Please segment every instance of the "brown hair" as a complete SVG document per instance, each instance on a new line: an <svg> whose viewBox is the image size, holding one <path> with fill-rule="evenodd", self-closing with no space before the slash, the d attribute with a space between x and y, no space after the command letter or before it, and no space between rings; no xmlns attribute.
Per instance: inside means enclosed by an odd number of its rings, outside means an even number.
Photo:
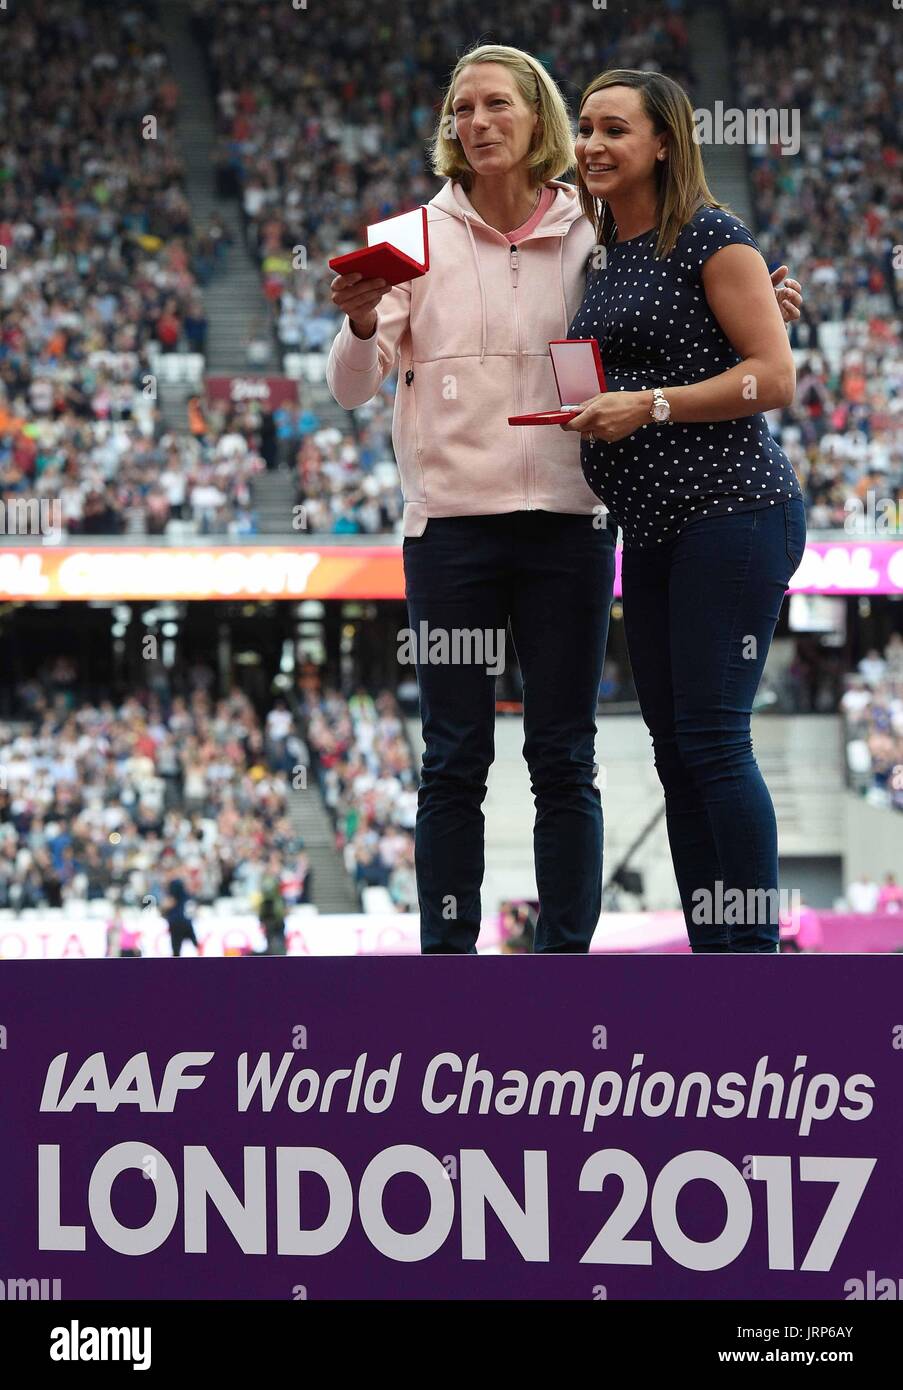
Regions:
<svg viewBox="0 0 903 1390"><path fill-rule="evenodd" d="M655 134L668 134L668 157L656 165L658 239L655 256L662 258L671 253L682 230L701 207L727 208L715 199L707 183L699 144L694 137L694 116L688 97L682 87L672 79L661 73L615 68L602 73L587 86L581 95L580 111L591 94L612 86L625 86L641 91L645 111L652 122ZM591 196L578 168L577 178L581 207L594 226L599 244L607 245L617 225L606 201Z"/></svg>
<svg viewBox="0 0 903 1390"><path fill-rule="evenodd" d="M466 193L472 185L473 171L465 156L461 142L452 134L455 87L462 70L472 64L497 63L511 70L520 96L539 114L539 125L527 161L534 187L557 177L573 166L574 159L572 130L565 101L557 86L541 63L531 55L519 49L503 45L486 44L474 47L458 60L445 92L432 145L432 163L435 174L460 182Z"/></svg>

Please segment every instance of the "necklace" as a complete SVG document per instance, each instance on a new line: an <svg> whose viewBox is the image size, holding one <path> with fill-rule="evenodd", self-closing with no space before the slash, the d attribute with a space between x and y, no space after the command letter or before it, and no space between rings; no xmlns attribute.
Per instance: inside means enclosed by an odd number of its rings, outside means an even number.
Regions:
<svg viewBox="0 0 903 1390"><path fill-rule="evenodd" d="M541 184L538 190L531 208L527 216L517 225L521 226L531 219L536 210L539 205L542 194L545 186ZM477 210L471 200L470 206ZM483 215L478 213L479 216Z"/></svg>
<svg viewBox="0 0 903 1390"><path fill-rule="evenodd" d="M539 204L543 190L543 185L540 185L537 194L527 218L524 219L524 222L529 221L535 212Z"/></svg>

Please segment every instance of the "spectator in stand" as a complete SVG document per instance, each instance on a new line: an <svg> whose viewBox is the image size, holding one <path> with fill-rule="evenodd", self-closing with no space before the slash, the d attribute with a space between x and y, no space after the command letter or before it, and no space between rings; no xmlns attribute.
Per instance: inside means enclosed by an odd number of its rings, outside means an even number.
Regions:
<svg viewBox="0 0 903 1390"><path fill-rule="evenodd" d="M293 863L289 863L284 870L281 882L282 890L286 904L293 905L310 904L312 900L313 871L310 867L308 855L303 851L298 854Z"/></svg>
<svg viewBox="0 0 903 1390"><path fill-rule="evenodd" d="M253 370L264 370L269 366L272 356L272 346L265 325L259 321L253 327L246 341L246 359L249 368Z"/></svg>
<svg viewBox="0 0 903 1390"><path fill-rule="evenodd" d="M279 855L271 855L261 883L259 911L260 923L266 937L266 955L286 955L285 922L285 903L281 882L282 870Z"/></svg>
<svg viewBox="0 0 903 1390"><path fill-rule="evenodd" d="M268 408L263 410L261 417L260 432L260 452L268 472L276 469L278 460L277 451L277 435L273 412Z"/></svg>
<svg viewBox="0 0 903 1390"><path fill-rule="evenodd" d="M877 650L873 648L859 661L857 669L867 684L872 688L884 679L886 672L886 662Z"/></svg>
<svg viewBox="0 0 903 1390"><path fill-rule="evenodd" d="M204 436L209 432L202 398L198 396L192 396L187 403L189 428L192 435L196 438Z"/></svg>
<svg viewBox="0 0 903 1390"><path fill-rule="evenodd" d="M182 952L182 946L190 941L196 949L198 945L189 911L188 893L182 880L177 876L170 880L161 911L169 930L173 957L179 957Z"/></svg>
<svg viewBox="0 0 903 1390"><path fill-rule="evenodd" d="M866 713L872 703L872 696L864 676L860 675L847 676L845 692L840 701L840 707L848 722L849 728L858 728L864 721Z"/></svg>
<svg viewBox="0 0 903 1390"><path fill-rule="evenodd" d="M182 325L177 313L174 301L170 300L166 304L155 325L155 334L163 352L174 352L178 350L182 331Z"/></svg>
<svg viewBox="0 0 903 1390"><path fill-rule="evenodd" d="M191 302L183 322L187 351L203 355L205 353L208 328L208 321L203 306L203 300L199 297L195 297Z"/></svg>
<svg viewBox="0 0 903 1390"><path fill-rule="evenodd" d="M881 913L894 912L903 912L903 885L898 884L894 873L888 873L878 894L877 905L877 911Z"/></svg>
<svg viewBox="0 0 903 1390"><path fill-rule="evenodd" d="M879 890L877 885L869 876L862 874L848 886L846 896L849 910L854 913L870 914L877 910Z"/></svg>
<svg viewBox="0 0 903 1390"><path fill-rule="evenodd" d="M133 924L127 922L121 910L119 894L113 895L114 907L107 929L107 958L141 958L140 933Z"/></svg>
<svg viewBox="0 0 903 1390"><path fill-rule="evenodd" d="M884 655L885 674L892 683L903 683L903 634L894 631L891 635L885 648Z"/></svg>
<svg viewBox="0 0 903 1390"><path fill-rule="evenodd" d="M846 726L848 764L858 786L873 803L903 809L903 639L898 632L890 636L883 655L875 647L859 662L856 675L848 677L846 690L840 703Z"/></svg>

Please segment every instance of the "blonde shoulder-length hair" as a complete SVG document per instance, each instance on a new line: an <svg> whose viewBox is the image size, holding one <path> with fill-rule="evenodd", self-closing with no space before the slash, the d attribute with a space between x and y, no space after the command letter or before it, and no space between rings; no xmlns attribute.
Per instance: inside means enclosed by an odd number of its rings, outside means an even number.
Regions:
<svg viewBox="0 0 903 1390"><path fill-rule="evenodd" d="M519 49L503 45L486 44L474 47L458 60L444 95L437 127L432 144L432 166L436 174L459 182L466 193L472 185L473 171L454 132L453 107L456 83L463 69L473 64L494 63L504 66L511 72L520 95L539 114L539 122L527 160L533 187L556 178L574 166L573 133L566 104L558 87L541 63L531 55Z"/></svg>
<svg viewBox="0 0 903 1390"><path fill-rule="evenodd" d="M701 207L729 209L715 199L707 183L699 144L695 140L693 111L686 93L676 81L658 72L614 69L604 72L586 87L580 98L580 112L590 95L612 86L626 86L640 91L645 109L657 134L668 134L667 157L656 165L658 237L655 256L662 258L671 253L682 230ZM577 169L577 178L581 207L594 226L598 244L607 246L616 227L609 205L602 199L594 199Z"/></svg>

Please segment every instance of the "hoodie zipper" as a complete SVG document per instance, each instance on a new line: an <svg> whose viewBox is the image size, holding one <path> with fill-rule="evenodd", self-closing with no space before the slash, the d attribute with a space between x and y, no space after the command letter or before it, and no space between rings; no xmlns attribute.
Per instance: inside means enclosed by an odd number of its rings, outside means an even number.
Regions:
<svg viewBox="0 0 903 1390"><path fill-rule="evenodd" d="M523 399L520 362L521 354L520 328L517 291L519 260L518 248L516 244L510 243L509 262L511 268L515 325L515 339L516 355L515 360L517 413L523 413ZM533 510L530 498L528 454L527 450L527 430L522 428L520 430L524 463L524 501L526 510Z"/></svg>

